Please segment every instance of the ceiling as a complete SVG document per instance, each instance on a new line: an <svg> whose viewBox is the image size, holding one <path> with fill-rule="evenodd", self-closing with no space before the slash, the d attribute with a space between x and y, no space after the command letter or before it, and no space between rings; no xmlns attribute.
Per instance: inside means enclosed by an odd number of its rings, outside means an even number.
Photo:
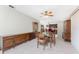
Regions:
<svg viewBox="0 0 79 59"><path fill-rule="evenodd" d="M16 5L14 6L16 10L20 11L21 13L25 13L24 14L34 18L34 19L45 22L45 21L49 22L47 21L51 22L52 21L53 22L62 20L60 21L62 21L67 19L70 15L77 7L78 6L66 5ZM51 10L54 14L54 16L50 17L44 17L41 15L41 11L42 12L46 10Z"/></svg>

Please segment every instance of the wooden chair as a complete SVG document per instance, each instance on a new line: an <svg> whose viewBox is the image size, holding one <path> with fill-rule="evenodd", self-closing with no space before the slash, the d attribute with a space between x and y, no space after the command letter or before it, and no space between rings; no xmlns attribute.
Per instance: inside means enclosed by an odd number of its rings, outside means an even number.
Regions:
<svg viewBox="0 0 79 59"><path fill-rule="evenodd" d="M40 32L41 33L39 33L35 36L37 36L37 47L38 49L39 45L43 45L44 46L43 50L45 50L46 45L48 45L48 41L46 36L45 38L45 35Z"/></svg>
<svg viewBox="0 0 79 59"><path fill-rule="evenodd" d="M55 34L51 32L49 32L50 41L49 39L50 43L50 49L52 46L53 43L55 47L56 42L55 35Z"/></svg>

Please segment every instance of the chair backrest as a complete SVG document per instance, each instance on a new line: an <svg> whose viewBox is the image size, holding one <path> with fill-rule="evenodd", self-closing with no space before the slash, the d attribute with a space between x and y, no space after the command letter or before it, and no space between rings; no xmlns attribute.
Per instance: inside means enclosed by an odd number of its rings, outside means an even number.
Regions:
<svg viewBox="0 0 79 59"><path fill-rule="evenodd" d="M39 38L44 38L44 34L40 32L39 34Z"/></svg>

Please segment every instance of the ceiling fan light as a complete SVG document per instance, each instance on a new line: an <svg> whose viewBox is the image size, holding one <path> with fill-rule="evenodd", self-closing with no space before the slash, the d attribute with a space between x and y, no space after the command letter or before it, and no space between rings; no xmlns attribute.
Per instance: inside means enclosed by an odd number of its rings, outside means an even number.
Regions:
<svg viewBox="0 0 79 59"><path fill-rule="evenodd" d="M45 12L41 13L42 15L47 16L53 16L53 12L51 11L43 11Z"/></svg>

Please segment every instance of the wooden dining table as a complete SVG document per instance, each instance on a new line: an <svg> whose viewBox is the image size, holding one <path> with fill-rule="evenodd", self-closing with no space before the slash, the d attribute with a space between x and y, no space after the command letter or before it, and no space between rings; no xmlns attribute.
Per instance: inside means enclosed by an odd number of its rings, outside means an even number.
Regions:
<svg viewBox="0 0 79 59"><path fill-rule="evenodd" d="M42 34L44 34L46 39L48 39L49 44L50 42L50 46L51 48L53 43L55 47L56 41L56 36L55 35L57 34L53 33L50 34L45 32Z"/></svg>

